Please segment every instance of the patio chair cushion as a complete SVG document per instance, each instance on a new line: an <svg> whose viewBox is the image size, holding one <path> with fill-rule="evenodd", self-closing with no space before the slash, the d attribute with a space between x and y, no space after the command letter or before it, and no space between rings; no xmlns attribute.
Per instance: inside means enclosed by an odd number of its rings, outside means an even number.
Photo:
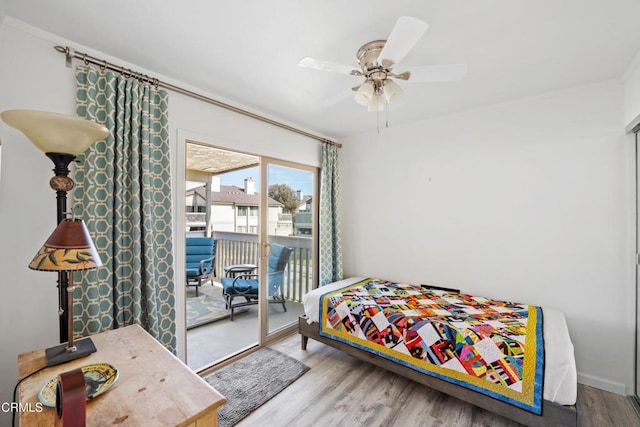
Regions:
<svg viewBox="0 0 640 427"><path fill-rule="evenodd" d="M289 247L277 244L271 244L272 252L268 259L269 274L268 289L269 295L272 295L280 289L284 282L284 271L289 261L290 255L292 251Z"/></svg>
<svg viewBox="0 0 640 427"><path fill-rule="evenodd" d="M188 237L186 240L186 264L185 269L187 278L196 277L207 275L213 271L213 262L210 260L202 264L202 271L201 268L201 261L210 259L213 257L215 244L214 239L209 237Z"/></svg>
<svg viewBox="0 0 640 427"><path fill-rule="evenodd" d="M230 320L233 320L234 312L234 308L244 306L257 304L259 289L258 275L254 274L246 274L244 275L239 275L234 278L226 277L221 280L227 308L231 309L231 313ZM284 273L292 251L291 248L274 243L272 245L272 252L268 260L268 302L273 303L282 304L283 310L286 312L285 298L283 293ZM242 302L233 302L236 297L244 297Z"/></svg>
<svg viewBox="0 0 640 427"><path fill-rule="evenodd" d="M252 295L257 297L258 291L258 280L252 279L248 279L238 278L236 282L234 287L233 283L235 279L233 278L222 278L223 292L225 295L237 294L236 289L242 293L246 293L250 296Z"/></svg>
<svg viewBox="0 0 640 427"><path fill-rule="evenodd" d="M292 250L288 247L274 243L272 245L272 252L268 259L268 266L269 270L268 281L268 295L271 296L278 292L283 284L284 280L284 271L287 265ZM235 283L235 290L234 287L234 278L223 278L221 282L223 286L223 294L228 295L241 293L250 296L257 297L258 291L258 284L257 275L251 274L249 275L244 275L246 278L239 276Z"/></svg>

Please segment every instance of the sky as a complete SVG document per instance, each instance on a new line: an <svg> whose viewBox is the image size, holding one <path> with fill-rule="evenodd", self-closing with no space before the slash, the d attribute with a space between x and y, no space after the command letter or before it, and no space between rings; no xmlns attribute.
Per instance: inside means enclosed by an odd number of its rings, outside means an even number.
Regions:
<svg viewBox="0 0 640 427"><path fill-rule="evenodd" d="M268 173L269 185L276 184L286 184L295 191L302 190L305 195L311 195L313 186L313 176L311 172L275 165L269 165ZM260 185L260 175L259 166L245 169L220 175L221 185L235 185L239 187L244 187L244 178L251 177L255 180L256 191L259 191Z"/></svg>

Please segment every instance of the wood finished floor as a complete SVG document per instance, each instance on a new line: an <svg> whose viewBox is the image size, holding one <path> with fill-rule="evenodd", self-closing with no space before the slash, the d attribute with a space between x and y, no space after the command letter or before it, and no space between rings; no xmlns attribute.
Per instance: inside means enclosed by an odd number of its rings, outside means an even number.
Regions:
<svg viewBox="0 0 640 427"><path fill-rule="evenodd" d="M480 426L495 427L520 425L507 419L448 396L364 362L358 360L326 345L310 340L306 351L300 350L300 338L297 334L286 338L270 346L307 364L311 369L299 379L239 423L238 427L259 426L279 427L290 426L397 426ZM617 427L640 426L640 419L626 397L585 386L579 384L579 402L583 427Z"/></svg>

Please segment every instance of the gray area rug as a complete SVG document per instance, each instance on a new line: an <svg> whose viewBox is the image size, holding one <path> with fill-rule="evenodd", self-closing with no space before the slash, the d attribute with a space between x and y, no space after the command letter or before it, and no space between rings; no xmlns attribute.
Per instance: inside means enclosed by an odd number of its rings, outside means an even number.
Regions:
<svg viewBox="0 0 640 427"><path fill-rule="evenodd" d="M218 411L218 421L220 427L229 427L234 425L280 392L309 370L308 366L293 358L270 348L265 347L203 378L227 399L227 403L221 406Z"/></svg>

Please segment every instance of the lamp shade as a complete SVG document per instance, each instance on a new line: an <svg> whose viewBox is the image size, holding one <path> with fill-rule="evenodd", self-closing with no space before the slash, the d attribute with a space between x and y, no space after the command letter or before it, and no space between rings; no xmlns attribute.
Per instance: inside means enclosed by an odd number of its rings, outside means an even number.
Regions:
<svg viewBox="0 0 640 427"><path fill-rule="evenodd" d="M383 88L383 92L387 103L391 103L399 101L402 98L403 92L402 88L398 84L391 80L387 80Z"/></svg>
<svg viewBox="0 0 640 427"><path fill-rule="evenodd" d="M371 102L371 101L375 96L374 92L375 90L373 83L371 81L367 81L361 85L358 89L355 95L355 99L357 103L364 106L368 106Z"/></svg>
<svg viewBox="0 0 640 427"><path fill-rule="evenodd" d="M56 113L31 110L8 110L0 113L0 116L4 122L22 132L42 151L46 153L62 153L75 155L82 154L93 143L108 136L109 132L107 128L97 123L78 117Z"/></svg>
<svg viewBox="0 0 640 427"><path fill-rule="evenodd" d="M52 234L40 249L29 265L30 269L44 271L69 271L93 269L103 265L86 226L82 220L70 219L63 219L59 224Z"/></svg>

